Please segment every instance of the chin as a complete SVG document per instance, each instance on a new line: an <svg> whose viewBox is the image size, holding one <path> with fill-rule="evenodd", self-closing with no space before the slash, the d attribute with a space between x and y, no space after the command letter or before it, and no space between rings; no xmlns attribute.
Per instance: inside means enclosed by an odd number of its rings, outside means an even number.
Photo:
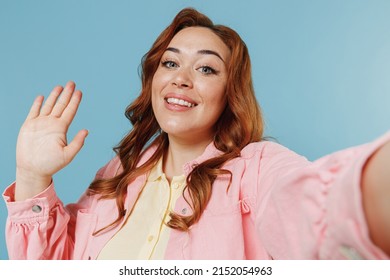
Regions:
<svg viewBox="0 0 390 280"><path fill-rule="evenodd" d="M167 128L163 128L162 126L161 130L168 134L168 136L173 136L182 138L182 137L190 134L190 131L186 130L177 129Z"/></svg>

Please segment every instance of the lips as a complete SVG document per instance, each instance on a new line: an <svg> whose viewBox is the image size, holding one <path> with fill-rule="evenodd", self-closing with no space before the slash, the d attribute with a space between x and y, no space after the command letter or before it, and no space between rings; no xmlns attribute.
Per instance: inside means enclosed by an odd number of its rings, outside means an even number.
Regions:
<svg viewBox="0 0 390 280"><path fill-rule="evenodd" d="M178 108L186 109L190 109L198 105L195 100L192 99L186 95L172 92L167 94L163 97L166 103L171 109L176 110L181 110Z"/></svg>
<svg viewBox="0 0 390 280"><path fill-rule="evenodd" d="M178 98L170 97L165 99L168 104L183 106L190 108L195 107L197 104Z"/></svg>

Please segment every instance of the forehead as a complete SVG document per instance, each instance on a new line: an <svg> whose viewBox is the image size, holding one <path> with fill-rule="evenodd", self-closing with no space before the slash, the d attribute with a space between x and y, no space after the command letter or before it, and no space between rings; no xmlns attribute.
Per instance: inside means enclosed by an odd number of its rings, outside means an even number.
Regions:
<svg viewBox="0 0 390 280"><path fill-rule="evenodd" d="M182 51L193 52L197 52L200 50L211 50L219 53L222 57L225 62L231 53L228 48L222 40L213 31L208 28L204 27L187 27L178 32L173 38L170 43L168 47L172 47L177 48Z"/></svg>

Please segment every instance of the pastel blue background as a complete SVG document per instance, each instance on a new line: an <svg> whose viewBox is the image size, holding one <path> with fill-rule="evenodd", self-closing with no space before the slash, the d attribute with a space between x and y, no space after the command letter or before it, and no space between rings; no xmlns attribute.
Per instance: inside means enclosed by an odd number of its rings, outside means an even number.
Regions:
<svg viewBox="0 0 390 280"><path fill-rule="evenodd" d="M390 1L327 0L321 1L298 0L294 1L166 1L78 1L74 0L54 1L26 1L0 0L0 184L2 190L15 179L15 148L18 131L35 96L39 94L47 95L55 85L74 80L84 94L83 102L69 133L71 139L80 128L87 128L90 132L84 148L70 165L54 177L59 195L65 203L75 201L92 180L97 169L103 165L114 155L112 149L130 128L123 114L126 106L138 94L140 87L138 68L142 55L147 51L156 37L182 7L192 6L209 15L214 21L235 28L248 45L252 60L255 89L264 112L267 125L266 134L274 137L281 143L313 160L330 152L369 141L381 135L390 128ZM0 201L0 259L8 259L3 230L6 218L5 204Z"/></svg>

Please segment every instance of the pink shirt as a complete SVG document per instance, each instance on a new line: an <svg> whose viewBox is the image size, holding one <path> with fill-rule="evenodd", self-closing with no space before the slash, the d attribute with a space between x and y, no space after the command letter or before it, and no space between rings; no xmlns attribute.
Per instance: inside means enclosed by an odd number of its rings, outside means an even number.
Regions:
<svg viewBox="0 0 390 280"><path fill-rule="evenodd" d="M229 181L227 176L221 176L215 180L210 200L199 222L191 227L190 232L171 231L164 259L359 259L386 259L390 258L370 241L361 201L360 180L363 166L372 153L390 139L390 132L371 143L341 151L311 162L280 145L266 141L250 144L243 149L240 157L229 162L223 167L233 173L232 182L228 192L226 192ZM10 259L96 259L103 247L119 229L121 225L93 236L93 232L111 223L116 217L117 210L115 200L98 200L96 196L82 196L77 203L64 206L57 196L53 185L32 199L19 202L13 202L15 184L11 184L5 191L3 195L9 211L9 215L6 226L6 238ZM129 212L134 205L139 192L145 183L148 174L139 177L128 186L128 194L125 201L125 207ZM184 166L186 176L191 171L193 164L199 163L220 153L211 143L200 157ZM97 177L113 177L120 166L119 158L115 158L97 172ZM179 213L186 209L188 215L191 209L182 196L176 202L175 211ZM144 162L153 154L153 149L149 149L140 162Z"/></svg>

